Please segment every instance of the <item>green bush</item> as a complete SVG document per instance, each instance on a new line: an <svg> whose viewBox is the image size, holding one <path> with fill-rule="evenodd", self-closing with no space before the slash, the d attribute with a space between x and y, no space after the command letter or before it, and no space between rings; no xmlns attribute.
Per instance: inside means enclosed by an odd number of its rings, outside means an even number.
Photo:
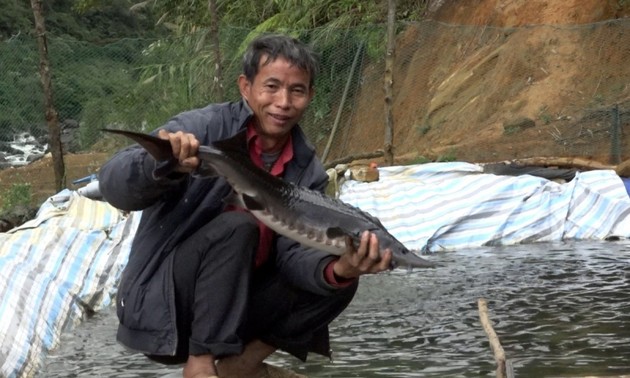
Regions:
<svg viewBox="0 0 630 378"><path fill-rule="evenodd" d="M31 202L32 193L31 192L31 185L26 183L15 183L8 189L3 192L1 196L2 200L2 204L1 211L5 212L14 208L18 206L29 206Z"/></svg>

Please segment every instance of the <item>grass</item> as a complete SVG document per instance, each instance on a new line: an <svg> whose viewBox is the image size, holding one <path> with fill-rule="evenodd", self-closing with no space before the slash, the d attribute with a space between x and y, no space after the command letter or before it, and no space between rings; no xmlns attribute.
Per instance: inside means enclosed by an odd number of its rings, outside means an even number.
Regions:
<svg viewBox="0 0 630 378"><path fill-rule="evenodd" d="M1 193L0 198L2 198L0 208L1 212L6 212L19 206L29 206L31 202L32 194L31 185L26 183L16 183Z"/></svg>

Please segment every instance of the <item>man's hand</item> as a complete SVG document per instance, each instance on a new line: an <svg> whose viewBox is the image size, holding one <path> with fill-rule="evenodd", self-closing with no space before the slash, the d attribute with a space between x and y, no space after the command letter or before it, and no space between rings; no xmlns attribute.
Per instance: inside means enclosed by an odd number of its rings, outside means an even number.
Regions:
<svg viewBox="0 0 630 378"><path fill-rule="evenodd" d="M366 274L378 273L389 269L391 264L392 254L389 249L384 252L382 257L379 252L379 243L376 235L366 231L362 234L359 247L355 250L352 240L348 237L346 240L346 251L334 265L333 270L336 276L345 279L357 278L361 275Z"/></svg>
<svg viewBox="0 0 630 378"><path fill-rule="evenodd" d="M200 161L197 155L199 147L199 142L196 137L192 134L179 131L174 133L170 133L162 128L158 133L158 136L162 139L168 140L170 143L172 148L173 156L176 157L179 163L174 171L188 173L192 172L199 166Z"/></svg>

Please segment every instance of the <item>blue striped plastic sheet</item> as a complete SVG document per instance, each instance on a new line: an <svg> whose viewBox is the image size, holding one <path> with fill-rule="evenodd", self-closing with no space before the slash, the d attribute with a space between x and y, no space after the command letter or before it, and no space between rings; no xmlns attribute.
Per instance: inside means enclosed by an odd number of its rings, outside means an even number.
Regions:
<svg viewBox="0 0 630 378"><path fill-rule="evenodd" d="M0 234L0 377L33 377L37 372L49 351L58 345L61 333L82 320L88 312L98 311L112 304L121 272L127 261L131 241L140 218L139 214L125 214L105 202L95 201L66 190L54 197L68 199L56 204L50 199L41 206L36 218L6 233Z"/></svg>
<svg viewBox="0 0 630 378"><path fill-rule="evenodd" d="M598 170L578 173L571 182L560 184L546 179L528 175L516 176L502 176L483 173L480 165L458 162L380 168L380 181L369 183L346 181L341 187L340 199L364 210L379 218L387 229L410 249L421 251L453 250L493 245L590 239L604 239L611 236L628 237L630 233L630 200L621 179L611 170Z"/></svg>

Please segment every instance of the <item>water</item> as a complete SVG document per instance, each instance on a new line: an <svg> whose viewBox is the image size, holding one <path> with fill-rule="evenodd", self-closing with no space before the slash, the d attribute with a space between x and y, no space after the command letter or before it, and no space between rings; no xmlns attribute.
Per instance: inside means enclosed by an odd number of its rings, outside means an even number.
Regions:
<svg viewBox="0 0 630 378"><path fill-rule="evenodd" d="M581 242L565 244L541 244L481 249L436 254L431 259L443 265L435 269L416 271L409 274L403 271L364 277L358 293L351 305L330 327L334 360L312 355L305 364L285 354L275 354L269 361L312 377L490 377L495 375L495 364L486 335L479 322L477 299L488 299L489 315L517 377L534 377L630 374L630 242ZM153 364L142 356L129 354L115 342L116 318L112 311L93 317L62 338L62 345L49 359L40 377L152 377L176 374L182 369Z"/></svg>
<svg viewBox="0 0 630 378"><path fill-rule="evenodd" d="M12 142L4 142L0 143L0 156L4 156L3 161L0 161L0 169L4 166L22 166L30 163L34 159L43 156L47 149L47 144L42 145L34 136L26 132L14 134Z"/></svg>

